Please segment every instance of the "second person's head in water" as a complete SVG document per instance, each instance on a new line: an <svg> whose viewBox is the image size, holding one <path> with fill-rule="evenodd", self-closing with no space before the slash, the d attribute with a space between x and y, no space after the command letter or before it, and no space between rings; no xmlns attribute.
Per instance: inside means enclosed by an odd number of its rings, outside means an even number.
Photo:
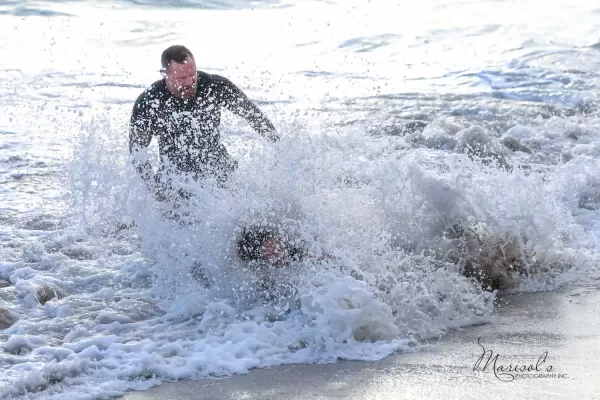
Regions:
<svg viewBox="0 0 600 400"><path fill-rule="evenodd" d="M260 262L269 266L276 267L282 267L294 260L299 260L301 256L301 250L288 244L280 233L276 229L261 227L250 227L243 230L236 244L237 251L241 260L248 262Z"/></svg>

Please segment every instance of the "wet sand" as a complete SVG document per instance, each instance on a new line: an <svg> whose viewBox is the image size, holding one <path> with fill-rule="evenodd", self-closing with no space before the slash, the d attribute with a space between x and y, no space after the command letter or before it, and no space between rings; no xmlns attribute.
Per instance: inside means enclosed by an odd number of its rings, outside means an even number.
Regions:
<svg viewBox="0 0 600 400"><path fill-rule="evenodd" d="M397 354L377 362L356 362L346 361L324 365L285 365L270 369L254 370L245 375L219 380L186 381L164 384L145 391L128 393L122 400L273 399L289 400L296 399L501 399L600 399L600 289L591 287L564 290L559 292L513 295L501 298L491 323L452 332L437 340L431 340L426 347L416 352ZM511 366L529 367L534 370L526 373L535 377L516 377L509 382L511 375L502 375L502 367L506 372ZM493 352L489 366L482 371L489 357L489 351L474 372L474 367L484 351L478 343L478 337L485 349ZM497 354L495 373L493 369L494 358ZM539 358L547 351L545 361Z"/></svg>

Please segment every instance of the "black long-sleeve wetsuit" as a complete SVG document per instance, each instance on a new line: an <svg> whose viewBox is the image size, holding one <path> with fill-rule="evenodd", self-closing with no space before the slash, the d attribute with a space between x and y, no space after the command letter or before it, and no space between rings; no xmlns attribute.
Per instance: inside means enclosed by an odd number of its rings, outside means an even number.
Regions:
<svg viewBox="0 0 600 400"><path fill-rule="evenodd" d="M198 71L196 96L188 100L181 100L170 93L163 79L156 81L138 97L134 105L130 121L129 150L132 155L147 148L154 136L158 136L159 152L162 164L158 174L154 175L151 165L147 160L133 158L134 165L144 180L151 188L167 189L171 186L164 177L171 173L191 173L195 179L211 175L221 182L237 167L237 162L231 158L220 141L219 127L222 106L245 119L256 131L274 141L278 139L275 129L270 121L248 98L238 87L225 77Z"/></svg>

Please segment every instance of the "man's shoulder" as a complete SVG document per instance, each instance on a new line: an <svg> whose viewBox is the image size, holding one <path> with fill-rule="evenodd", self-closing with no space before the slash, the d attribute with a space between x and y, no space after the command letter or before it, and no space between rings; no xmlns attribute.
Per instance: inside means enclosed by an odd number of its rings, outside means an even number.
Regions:
<svg viewBox="0 0 600 400"><path fill-rule="evenodd" d="M230 80L222 75L216 74L212 74L202 71L197 71L198 77L198 85L221 85L226 86L232 84Z"/></svg>
<svg viewBox="0 0 600 400"><path fill-rule="evenodd" d="M161 79L156 81L149 86L140 93L137 98L135 102L135 107L143 107L147 106L156 101L160 101L165 95L167 90L164 81Z"/></svg>

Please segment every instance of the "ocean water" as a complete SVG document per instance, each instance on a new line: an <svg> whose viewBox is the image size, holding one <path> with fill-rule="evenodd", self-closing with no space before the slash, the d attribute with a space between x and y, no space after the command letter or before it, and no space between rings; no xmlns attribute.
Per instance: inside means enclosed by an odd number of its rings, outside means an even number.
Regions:
<svg viewBox="0 0 600 400"><path fill-rule="evenodd" d="M0 397L26 399L102 399L170 380L228 376L284 363L327 363L340 359L378 360L396 352L417 350L424 339L441 336L450 330L493 321L497 295L460 273L465 263L517 270L509 293L558 290L565 285L586 285L599 278L600 202L600 35L600 9L595 2L485 1L428 0L409 5L380 1L130 1L0 1L0 278L8 286L0 289L0 317L16 321L9 327L0 326ZM199 69L229 77L271 118L283 140L275 144L267 143L241 119L225 112L221 128L223 142L241 165L226 189L210 183L187 186L197 197L184 207L186 224L163 218L166 208L152 199L128 163L128 119L136 96L159 77L160 52L177 42L191 48ZM256 277L236 259L232 247L241 226L271 222L324 259L272 273L277 286L268 300L256 289ZM200 261L211 284L207 288L190 276L190 266Z"/></svg>

